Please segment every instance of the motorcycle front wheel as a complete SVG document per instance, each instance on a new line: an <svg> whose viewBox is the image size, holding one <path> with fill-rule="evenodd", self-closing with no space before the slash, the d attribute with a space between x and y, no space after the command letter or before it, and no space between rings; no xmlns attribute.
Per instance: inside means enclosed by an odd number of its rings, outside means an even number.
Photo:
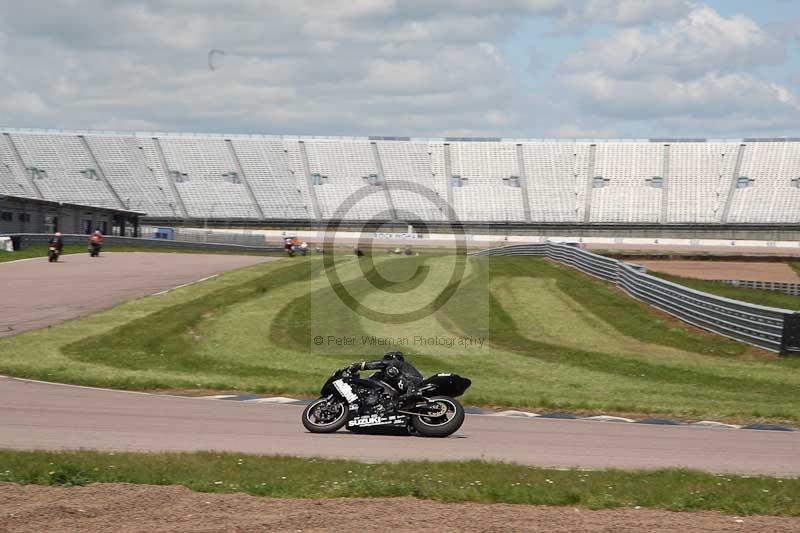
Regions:
<svg viewBox="0 0 800 533"><path fill-rule="evenodd" d="M427 437L436 437L440 438L449 436L459 429L464 422L465 414L463 406L456 399L445 396L430 397L429 403L432 408L431 414L427 416L413 416L410 423L419 435Z"/></svg>
<svg viewBox="0 0 800 533"><path fill-rule="evenodd" d="M349 409L348 405L341 400L336 398L322 397L313 402L304 409L302 416L302 422L304 426L309 432L316 433L332 433L337 431L345 425L348 419Z"/></svg>

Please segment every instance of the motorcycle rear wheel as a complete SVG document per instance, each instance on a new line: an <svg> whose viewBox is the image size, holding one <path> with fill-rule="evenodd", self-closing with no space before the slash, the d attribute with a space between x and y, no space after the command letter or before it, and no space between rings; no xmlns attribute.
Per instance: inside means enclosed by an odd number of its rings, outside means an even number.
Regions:
<svg viewBox="0 0 800 533"><path fill-rule="evenodd" d="M441 415L435 416L413 416L410 423L420 436L440 438L446 437L452 434L460 428L464 421L465 413L463 406L453 398L445 396L438 396L430 398L430 404L437 404L441 409Z"/></svg>
<svg viewBox="0 0 800 533"><path fill-rule="evenodd" d="M316 433L332 433L337 431L345 425L348 419L349 410L349 406L340 400L321 397L313 402L304 409L302 416L302 422L304 426L309 432ZM336 413L330 411L332 407L336 409Z"/></svg>

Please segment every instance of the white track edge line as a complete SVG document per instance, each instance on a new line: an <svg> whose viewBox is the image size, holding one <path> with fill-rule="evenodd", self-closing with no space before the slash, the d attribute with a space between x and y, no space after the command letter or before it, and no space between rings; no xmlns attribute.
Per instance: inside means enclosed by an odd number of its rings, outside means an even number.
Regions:
<svg viewBox="0 0 800 533"><path fill-rule="evenodd" d="M151 296L157 296L165 294L175 290L205 281L215 278L219 276L219 274L214 274L204 278L189 282L155 293L151 294Z"/></svg>
<svg viewBox="0 0 800 533"><path fill-rule="evenodd" d="M88 386L64 383L52 382L27 378L22 378L0 374L0 379L4 378L9 380L33 383L55 386L107 392L122 393L136 395L163 397L190 399L202 399L203 397L176 395L172 394L163 394L140 391L134 391L119 389L113 389L100 387Z"/></svg>
<svg viewBox="0 0 800 533"><path fill-rule="evenodd" d="M0 379L6 379L47 385L119 393L156 397L163 397L196 400L223 400L227 398L234 398L238 395L189 396L138 391L134 391L52 382L25 378L21 378L0 374ZM694 423L684 423L675 425L659 425L663 427L691 427L703 429L757 431L762 432L766 430L749 429L731 424L718 423L722 426L716 426ZM529 420L533 418L540 418L546 420L573 420L593 422L599 422L599 420L593 420L589 418L559 419L553 419L534 413L530 414L534 416L522 416L504 415L497 413L469 413L470 416L489 416L510 419ZM235 403L243 404L297 405L286 402L269 402L270 397L247 400L243 400ZM625 422L608 420L603 422L607 424L636 424L639 422ZM800 433L800 431L792 430L784 433ZM715 421L702 421L706 423Z"/></svg>
<svg viewBox="0 0 800 533"><path fill-rule="evenodd" d="M46 255L41 257L34 257L14 260L1 262L0 265L6 264L10 264L28 261L46 259ZM73 254L69 254L67 255L71 255Z"/></svg>

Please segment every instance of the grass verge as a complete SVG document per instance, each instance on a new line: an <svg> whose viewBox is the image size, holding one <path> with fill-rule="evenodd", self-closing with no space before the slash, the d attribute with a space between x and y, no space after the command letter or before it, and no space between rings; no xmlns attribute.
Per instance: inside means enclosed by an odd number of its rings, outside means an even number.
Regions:
<svg viewBox="0 0 800 533"><path fill-rule="evenodd" d="M518 258L511 257L492 264L492 277L531 278L542 278L555 280L559 290L586 309L593 315L600 318L625 336L650 344L666 346L694 353L709 355L734 356L741 355L746 349L746 345L715 335L702 334L680 325L673 319L666 319L656 314L651 306L633 299L613 285L596 279L574 269L542 259Z"/></svg>
<svg viewBox="0 0 800 533"><path fill-rule="evenodd" d="M640 506L678 511L718 511L740 515L750 514L800 516L800 480L710 474L680 469L645 471L602 470L598 471L558 470L480 461L446 462L410 462L367 464L353 461L293 458L284 456L255 456L214 452L142 454L133 453L16 451L0 450L0 481L28 484L72 486L98 482L119 482L160 485L182 485L194 491L231 493L242 492L260 496L300 498L377 497L411 496L448 502L468 502L585 506L592 509Z"/></svg>
<svg viewBox="0 0 800 533"><path fill-rule="evenodd" d="M697 290L732 299L739 300L759 305L800 311L800 298L787 294L774 291L737 287L714 281L702 280L671 275L651 271L648 273L661 278Z"/></svg>

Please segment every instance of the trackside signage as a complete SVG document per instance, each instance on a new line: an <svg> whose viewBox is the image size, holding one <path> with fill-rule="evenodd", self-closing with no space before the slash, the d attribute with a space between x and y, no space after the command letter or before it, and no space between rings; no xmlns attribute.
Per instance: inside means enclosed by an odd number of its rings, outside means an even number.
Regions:
<svg viewBox="0 0 800 533"><path fill-rule="evenodd" d="M414 233L396 233L376 232L374 235L375 240L376 239L384 240L393 239L420 240L425 238L424 234Z"/></svg>

